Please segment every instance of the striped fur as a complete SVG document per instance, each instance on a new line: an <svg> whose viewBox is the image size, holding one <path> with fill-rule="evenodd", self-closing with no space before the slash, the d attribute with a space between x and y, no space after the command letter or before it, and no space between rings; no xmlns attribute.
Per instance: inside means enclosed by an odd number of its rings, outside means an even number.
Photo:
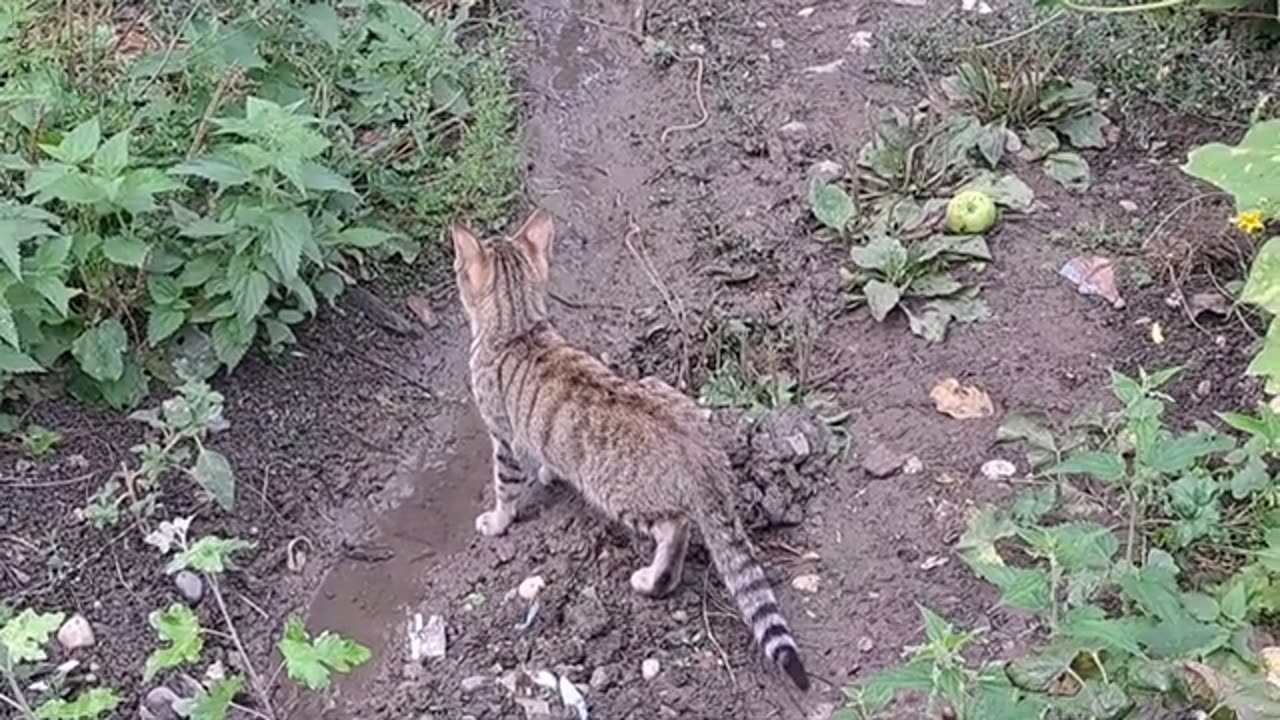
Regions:
<svg viewBox="0 0 1280 720"><path fill-rule="evenodd" d="M605 515L655 540L653 561L631 574L632 588L651 597L665 596L679 585L691 529L696 526L742 616L765 655L782 668L799 689L807 690L810 682L793 637L751 543L733 509L731 468L725 452L714 442L707 413L685 395L654 377L636 381L619 377L594 357L570 346L547 320L546 301L552 232L551 218L536 211L514 237L486 246L459 224L452 227L458 288L472 332L470 363L472 393L493 441L495 507L476 518L477 531L487 535L503 534L517 518L529 485L554 477L565 481Z"/></svg>

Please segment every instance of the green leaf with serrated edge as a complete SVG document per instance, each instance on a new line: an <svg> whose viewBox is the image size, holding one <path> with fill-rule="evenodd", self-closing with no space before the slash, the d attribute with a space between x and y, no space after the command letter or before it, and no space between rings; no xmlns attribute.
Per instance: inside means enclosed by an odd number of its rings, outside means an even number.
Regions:
<svg viewBox="0 0 1280 720"><path fill-rule="evenodd" d="M268 218L269 227L266 243L267 252L276 263L286 281L297 277L304 246L312 240L312 226L310 220L300 209L278 209L269 213Z"/></svg>
<svg viewBox="0 0 1280 720"><path fill-rule="evenodd" d="M1233 443L1230 439L1216 433L1194 432L1180 437L1161 440L1144 452L1140 452L1139 462L1149 469L1168 475L1178 474L1192 468L1197 461L1206 456L1230 450Z"/></svg>
<svg viewBox="0 0 1280 720"><path fill-rule="evenodd" d="M956 544L957 549L967 561L989 564L1004 564L994 546L995 541L1014 536L1018 529L1003 509L990 505L984 505L970 518L966 530Z"/></svg>
<svg viewBox="0 0 1280 720"><path fill-rule="evenodd" d="M366 227L354 227L345 229L337 235L338 242L344 245L366 249L376 248L383 245L395 235L379 229Z"/></svg>
<svg viewBox="0 0 1280 720"><path fill-rule="evenodd" d="M996 586L1000 593L1000 602L1010 608L1032 612L1042 612L1048 609L1051 599L1051 591L1048 572L1039 569L1017 568L1001 564L979 562L966 557L966 562L978 576Z"/></svg>
<svg viewBox="0 0 1280 720"><path fill-rule="evenodd" d="M1247 592L1244 583L1234 579L1228 582L1226 592L1222 594L1220 605L1222 616L1235 623L1243 622L1248 611Z"/></svg>
<svg viewBox="0 0 1280 720"><path fill-rule="evenodd" d="M107 382L118 380L124 372L124 353L127 348L127 336L124 328L120 321L111 317L86 330L72 343L71 350L81 369L90 377L101 382Z"/></svg>
<svg viewBox="0 0 1280 720"><path fill-rule="evenodd" d="M1177 567L1170 555L1162 550L1152 549L1148 554L1147 561L1139 568L1124 568L1116 574L1115 581L1127 597L1138 605L1147 613L1163 620L1173 622L1189 618L1183 608L1176 580Z"/></svg>
<svg viewBox="0 0 1280 720"><path fill-rule="evenodd" d="M1101 452L1085 452L1072 455L1062 462L1050 468L1046 472L1050 474L1063 475L1085 475L1107 483L1116 483L1122 480L1126 474L1126 468L1123 458L1113 453Z"/></svg>
<svg viewBox="0 0 1280 720"><path fill-rule="evenodd" d="M1057 498L1057 490L1055 485L1047 485L1042 487L1032 488L1021 493L1017 496L1011 510L1014 518L1023 523L1034 523L1053 508Z"/></svg>
<svg viewBox="0 0 1280 720"><path fill-rule="evenodd" d="M149 622L165 645L153 651L146 661L144 669L144 680L151 681L159 672L199 661L203 648L203 641L197 616L189 607L181 603L174 603L164 610L151 613Z"/></svg>
<svg viewBox="0 0 1280 720"><path fill-rule="evenodd" d="M1182 169L1187 174L1215 185L1234 197L1238 211L1242 212L1263 207L1280 197L1280 154L1280 119L1257 122L1250 128L1237 146L1233 147L1220 143L1211 143L1197 148L1190 153Z"/></svg>
<svg viewBox="0 0 1280 720"><path fill-rule="evenodd" d="M114 235L106 237L102 246L104 255L112 262L118 265L135 268L142 268L147 258L149 248L147 244L141 240L123 235Z"/></svg>
<svg viewBox="0 0 1280 720"><path fill-rule="evenodd" d="M1225 646L1230 636L1229 630L1218 625L1192 621L1189 616L1177 621L1163 620L1140 632L1139 639L1150 655L1155 658L1180 659L1191 659L1203 657Z"/></svg>
<svg viewBox="0 0 1280 720"><path fill-rule="evenodd" d="M190 176L196 176L223 186L235 186L247 183L252 180L252 175L233 162L223 159L207 157L187 161L174 166L168 172L175 175Z"/></svg>
<svg viewBox="0 0 1280 720"><path fill-rule="evenodd" d="M332 672L345 673L367 662L372 656L368 648L344 637L326 631L313 640L306 631L301 620L295 616L287 621L284 633L277 646L283 658L287 676L314 691L322 690L328 687Z"/></svg>
<svg viewBox="0 0 1280 720"><path fill-rule="evenodd" d="M147 337L147 342L150 347L155 347L170 337L181 328L186 319L184 311L176 309L170 306L153 306L148 308Z"/></svg>
<svg viewBox="0 0 1280 720"><path fill-rule="evenodd" d="M890 702L899 692L927 692L933 689L933 664L926 661L914 660L905 664L889 668L876 673L856 686L863 692L865 703L874 707L882 707Z"/></svg>
<svg viewBox="0 0 1280 720"><path fill-rule="evenodd" d="M15 278L22 279L21 254L21 244L29 239L53 236L57 234L46 222L20 217L5 217L0 213L0 260Z"/></svg>
<svg viewBox="0 0 1280 720"><path fill-rule="evenodd" d="M99 145L101 138L99 119L94 117L76 126L71 132L67 133L57 145L43 144L39 147L53 158L69 165L77 165L89 159L93 156Z"/></svg>
<svg viewBox="0 0 1280 720"><path fill-rule="evenodd" d="M255 543L236 538L226 539L217 536L209 535L201 538L184 550L173 557L166 567L166 573L171 574L187 569L214 574L219 574L225 572L231 557L235 553L256 547Z"/></svg>
<svg viewBox="0 0 1280 720"><path fill-rule="evenodd" d="M113 136L101 145L93 155L93 167L95 172L102 176L112 178L119 176L127 167L129 160L128 146L129 142L129 133L127 130Z"/></svg>
<svg viewBox="0 0 1280 720"><path fill-rule="evenodd" d="M70 702L60 699L50 699L35 709L35 720L95 720L119 707L122 701L115 692L107 688L94 688L82 693Z"/></svg>
<svg viewBox="0 0 1280 720"><path fill-rule="evenodd" d="M837 232L844 232L857 214L857 208L853 199L840 186L816 181L810 184L808 195L810 208L816 218L826 227Z"/></svg>
<svg viewBox="0 0 1280 720"><path fill-rule="evenodd" d="M1013 686L1034 692L1044 692L1059 678L1064 674L1080 651L1075 643L1060 643L1017 658L1006 665L1006 673Z"/></svg>
<svg viewBox="0 0 1280 720"><path fill-rule="evenodd" d="M1182 602L1189 615L1196 620L1208 623L1215 622L1220 614L1219 602L1211 596L1197 592L1182 593Z"/></svg>
<svg viewBox="0 0 1280 720"><path fill-rule="evenodd" d="M1088 646L1122 651L1138 657L1146 657L1139 642L1140 634L1152 624L1148 619L1133 617L1107 618L1101 609L1091 606L1072 608L1063 619L1058 631L1063 638Z"/></svg>
<svg viewBox="0 0 1280 720"><path fill-rule="evenodd" d="M306 161L299 164L301 185L307 190L322 192L338 192L353 196L359 195L347 178L317 163Z"/></svg>
<svg viewBox="0 0 1280 720"><path fill-rule="evenodd" d="M186 716L187 720L226 720L228 711L235 697L243 690L245 685L244 680L241 676L236 675L220 679L207 690L196 696L188 707Z"/></svg>
<svg viewBox="0 0 1280 720"><path fill-rule="evenodd" d="M338 50L340 43L340 25L338 15L332 5L321 3L310 3L297 8L294 12L312 34L332 50Z"/></svg>
<svg viewBox="0 0 1280 720"><path fill-rule="evenodd" d="M40 614L28 608L6 622L0 629L0 644L10 660L16 663L40 662L46 660L47 656L44 646L65 620L65 614L59 612Z"/></svg>
<svg viewBox="0 0 1280 720"><path fill-rule="evenodd" d="M236 479L229 462L221 453L207 448L202 448L192 471L193 478L217 503L225 512L234 512Z"/></svg>
<svg viewBox="0 0 1280 720"><path fill-rule="evenodd" d="M242 322L236 317L226 317L216 321L209 332L216 358L230 369L234 369L239 363L252 345L253 340L257 332L257 321L247 324Z"/></svg>

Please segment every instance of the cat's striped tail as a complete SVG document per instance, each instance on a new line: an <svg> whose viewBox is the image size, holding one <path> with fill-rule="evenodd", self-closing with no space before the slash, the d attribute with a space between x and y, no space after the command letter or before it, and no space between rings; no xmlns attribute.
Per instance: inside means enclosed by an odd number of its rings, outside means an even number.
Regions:
<svg viewBox="0 0 1280 720"><path fill-rule="evenodd" d="M806 692L810 686L810 680L799 654L798 648L787 621L782 614L775 595L747 535L740 522L721 507L702 507L698 523L714 564L725 583L741 615L751 630L755 640L767 657L782 669L799 689Z"/></svg>

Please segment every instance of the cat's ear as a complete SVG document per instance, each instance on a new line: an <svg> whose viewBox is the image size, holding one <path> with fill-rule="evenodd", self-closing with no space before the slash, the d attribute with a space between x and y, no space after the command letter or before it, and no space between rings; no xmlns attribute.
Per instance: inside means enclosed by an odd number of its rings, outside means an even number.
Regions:
<svg viewBox="0 0 1280 720"><path fill-rule="evenodd" d="M550 214L539 208L531 214L512 240L521 246L543 279L548 278L550 258L554 233L554 222Z"/></svg>
<svg viewBox="0 0 1280 720"><path fill-rule="evenodd" d="M473 292L479 292L486 283L489 270L489 259L486 251L477 237L465 226L456 221L449 226L454 248L454 270L461 276L465 272L468 289Z"/></svg>

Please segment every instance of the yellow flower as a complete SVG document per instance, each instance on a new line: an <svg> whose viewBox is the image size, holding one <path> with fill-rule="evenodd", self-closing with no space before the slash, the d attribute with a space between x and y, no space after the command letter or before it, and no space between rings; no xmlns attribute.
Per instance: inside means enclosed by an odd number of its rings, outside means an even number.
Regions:
<svg viewBox="0 0 1280 720"><path fill-rule="evenodd" d="M1232 223L1243 232L1252 235L1260 232L1265 229L1265 224L1261 210L1257 209L1242 212L1232 219Z"/></svg>

